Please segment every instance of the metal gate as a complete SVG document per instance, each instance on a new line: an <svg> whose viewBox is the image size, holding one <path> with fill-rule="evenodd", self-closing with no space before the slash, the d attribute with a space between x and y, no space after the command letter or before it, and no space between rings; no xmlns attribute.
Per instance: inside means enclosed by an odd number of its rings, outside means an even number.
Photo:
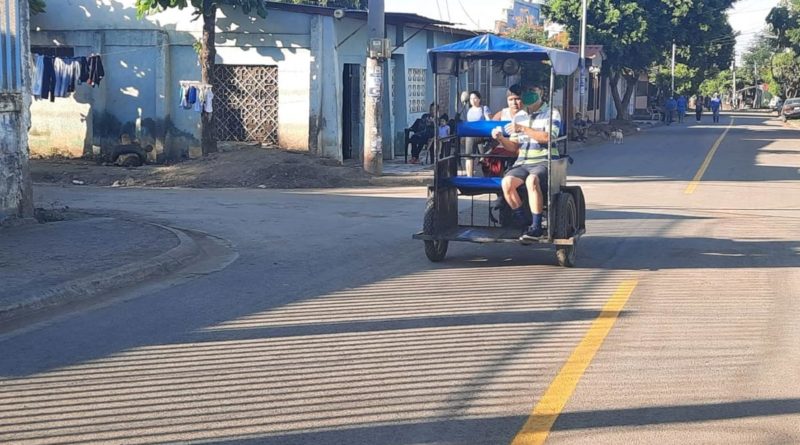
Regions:
<svg viewBox="0 0 800 445"><path fill-rule="evenodd" d="M257 142L278 145L278 66L215 65L214 109L213 113L215 124L217 141L236 141Z"/></svg>

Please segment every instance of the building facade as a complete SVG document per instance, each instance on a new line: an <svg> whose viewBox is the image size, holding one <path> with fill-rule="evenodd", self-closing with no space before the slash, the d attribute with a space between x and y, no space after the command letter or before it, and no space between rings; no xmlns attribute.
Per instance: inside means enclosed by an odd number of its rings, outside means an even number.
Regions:
<svg viewBox="0 0 800 445"><path fill-rule="evenodd" d="M66 57L100 55L106 75L96 86L81 85L70 97L33 101L33 122L30 134L33 153L45 156L56 154L83 156L109 145L131 143L154 148L149 154L153 162L187 157L198 149L200 113L182 103L187 88L192 85L202 89L196 44L201 36L201 20L192 20L191 8L168 10L137 20L135 1L49 0L47 13L35 16L31 41L34 54L60 54ZM364 69L367 44L366 12L269 2L267 19L245 16L237 9L221 8L217 17L215 84L211 86L217 140L243 140L303 151L335 159L360 158L363 138ZM410 14L386 13L386 34L393 52L384 65L384 156L390 158L403 152L403 130L427 110L434 97L426 49L473 36L471 32L452 28L446 23ZM449 99L456 97L458 85L449 85L444 94L443 110L455 110Z"/></svg>

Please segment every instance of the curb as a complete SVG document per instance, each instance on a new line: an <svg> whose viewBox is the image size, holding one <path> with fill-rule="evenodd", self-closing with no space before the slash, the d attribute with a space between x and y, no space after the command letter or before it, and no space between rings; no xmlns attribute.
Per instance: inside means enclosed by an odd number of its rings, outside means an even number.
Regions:
<svg viewBox="0 0 800 445"><path fill-rule="evenodd" d="M0 308L0 320L9 319L18 315L35 311L44 308L76 302L89 299L99 294L127 287L158 275L165 275L176 270L194 260L203 252L199 245L187 234L180 230L159 224L144 222L146 224L166 230L174 234L178 239L178 245L167 251L152 258L137 261L115 268L65 282L42 291L23 296L22 301Z"/></svg>

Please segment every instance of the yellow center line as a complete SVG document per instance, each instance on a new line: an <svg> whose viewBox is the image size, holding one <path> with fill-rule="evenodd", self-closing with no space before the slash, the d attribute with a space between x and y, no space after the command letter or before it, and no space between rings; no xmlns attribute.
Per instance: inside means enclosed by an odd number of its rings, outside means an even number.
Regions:
<svg viewBox="0 0 800 445"><path fill-rule="evenodd" d="M684 191L685 194L691 194L694 192L710 164L715 153L718 148L730 129L731 129L734 122L734 118L732 118L728 126L722 134L715 142L709 151L704 161L692 180Z"/></svg>
<svg viewBox="0 0 800 445"><path fill-rule="evenodd" d="M604 306L600 314L594 321L585 336L572 353L533 410L527 421L511 442L512 445L532 445L543 444L546 440L554 423L574 391L580 379L592 360L615 323L621 311L638 283L637 279L623 281L616 291Z"/></svg>

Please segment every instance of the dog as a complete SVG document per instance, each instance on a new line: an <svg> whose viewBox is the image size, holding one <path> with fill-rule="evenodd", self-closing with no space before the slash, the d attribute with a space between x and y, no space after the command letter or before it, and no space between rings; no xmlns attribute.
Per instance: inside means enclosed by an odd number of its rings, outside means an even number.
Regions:
<svg viewBox="0 0 800 445"><path fill-rule="evenodd" d="M614 144L622 144L624 140L624 134L622 130L618 129L615 129L610 132L610 137Z"/></svg>

